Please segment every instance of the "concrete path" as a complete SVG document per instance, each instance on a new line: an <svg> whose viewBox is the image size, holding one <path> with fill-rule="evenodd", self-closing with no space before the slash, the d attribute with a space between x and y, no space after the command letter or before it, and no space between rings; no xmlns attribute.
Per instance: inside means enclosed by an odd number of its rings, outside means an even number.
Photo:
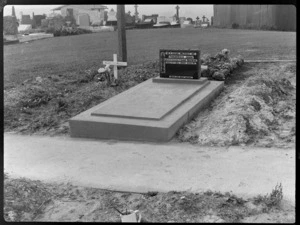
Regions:
<svg viewBox="0 0 300 225"><path fill-rule="evenodd" d="M209 147L202 147L186 144L172 142L164 144L133 142L107 141L80 139L74 139L67 137L26 136L11 134L4 134L4 169L13 177L23 176L32 179L38 179L43 181L70 182L75 185L94 187L113 190L138 192L157 191L169 191L174 190L181 191L188 190L193 192L209 190L225 192L230 191L237 195L245 198L260 194L270 193L277 183L282 182L284 197L290 205L295 205L295 149L258 148L240 147L219 148Z"/></svg>

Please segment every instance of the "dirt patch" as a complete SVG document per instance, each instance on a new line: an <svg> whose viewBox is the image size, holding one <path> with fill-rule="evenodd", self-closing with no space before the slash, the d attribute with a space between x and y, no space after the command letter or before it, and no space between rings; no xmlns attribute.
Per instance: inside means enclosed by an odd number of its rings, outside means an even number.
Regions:
<svg viewBox="0 0 300 225"><path fill-rule="evenodd" d="M120 222L120 215L117 210L124 213L127 210L139 210L142 215L142 222L221 222L262 221L258 218L268 218L268 222L294 222L296 213L292 210L286 210L281 207L280 189L273 190L269 196L259 196L255 198L245 200L237 197L231 193L223 193L209 191L202 193L176 192L172 191L167 193L149 192L145 194L133 193L126 193L107 191L99 189L74 186L70 184L44 183L27 179L13 179L5 175L4 184L4 217L6 221L23 221L90 222Z"/></svg>
<svg viewBox="0 0 300 225"><path fill-rule="evenodd" d="M209 108L202 112L193 120L179 131L177 137L181 141L187 141L204 145L226 146L229 145L252 145L264 147L295 147L295 117L296 95L295 82L296 78L295 67L295 63L289 63L265 64L261 63L259 64L246 64L239 70L235 71L229 79L225 81L225 89L217 99L213 102Z"/></svg>

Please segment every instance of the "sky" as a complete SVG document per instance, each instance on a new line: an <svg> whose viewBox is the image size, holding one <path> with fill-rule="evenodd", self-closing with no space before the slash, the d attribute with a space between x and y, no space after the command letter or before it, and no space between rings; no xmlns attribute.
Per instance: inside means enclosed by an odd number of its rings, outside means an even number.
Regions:
<svg viewBox="0 0 300 225"><path fill-rule="evenodd" d="M204 15L210 19L213 14L213 5L202 5L199 4L195 5L179 5L180 9L179 10L179 17L190 17L194 20L197 16L201 17ZM144 13L144 15L159 14L161 16L172 17L176 12L176 8L175 10L176 5L156 5L137 5L140 19ZM45 14L47 15L52 12L51 9L61 6L62 5L14 5L17 18L20 18L20 13L22 10L23 14L28 14L32 15L32 11L36 15L41 14ZM12 5L6 5L4 8L4 16L11 15L12 11ZM125 10L126 12L130 11L132 16L135 11L134 5L125 5ZM106 5L109 11L112 7L116 11L116 5Z"/></svg>

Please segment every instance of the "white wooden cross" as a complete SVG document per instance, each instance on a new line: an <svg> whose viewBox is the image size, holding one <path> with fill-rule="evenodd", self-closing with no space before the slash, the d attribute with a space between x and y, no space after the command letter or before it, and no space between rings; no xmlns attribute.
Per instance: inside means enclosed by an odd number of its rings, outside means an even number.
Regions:
<svg viewBox="0 0 300 225"><path fill-rule="evenodd" d="M113 54L113 61L103 61L103 64L106 65L110 65L114 66L114 78L117 79L118 77L118 73L117 66L127 66L127 62L118 62L117 59L117 54Z"/></svg>

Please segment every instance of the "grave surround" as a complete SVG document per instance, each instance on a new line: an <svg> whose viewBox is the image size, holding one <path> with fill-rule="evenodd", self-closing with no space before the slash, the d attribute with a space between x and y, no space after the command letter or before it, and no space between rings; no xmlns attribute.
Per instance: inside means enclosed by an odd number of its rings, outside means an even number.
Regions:
<svg viewBox="0 0 300 225"><path fill-rule="evenodd" d="M206 82L201 85L194 83L157 83L149 85L152 88L144 88L140 86L134 91L139 94L133 94L130 92L124 93L124 95L114 98L114 101L107 102L106 104L102 104L98 109L91 113L92 116L107 116L123 118L145 119L150 120L160 120L178 107L184 102L199 91L206 86L210 82Z"/></svg>
<svg viewBox="0 0 300 225"><path fill-rule="evenodd" d="M173 79L156 77L148 80L128 90L123 92L88 110L74 117L69 121L71 133L71 137L102 139L130 140L139 141L151 141L160 142L169 141L175 134L180 127L187 122L198 112L206 107L219 93L222 90L224 83L220 81L208 81L206 77L198 80L179 80L187 83L179 83L178 79ZM158 94L152 94L157 91Z"/></svg>

